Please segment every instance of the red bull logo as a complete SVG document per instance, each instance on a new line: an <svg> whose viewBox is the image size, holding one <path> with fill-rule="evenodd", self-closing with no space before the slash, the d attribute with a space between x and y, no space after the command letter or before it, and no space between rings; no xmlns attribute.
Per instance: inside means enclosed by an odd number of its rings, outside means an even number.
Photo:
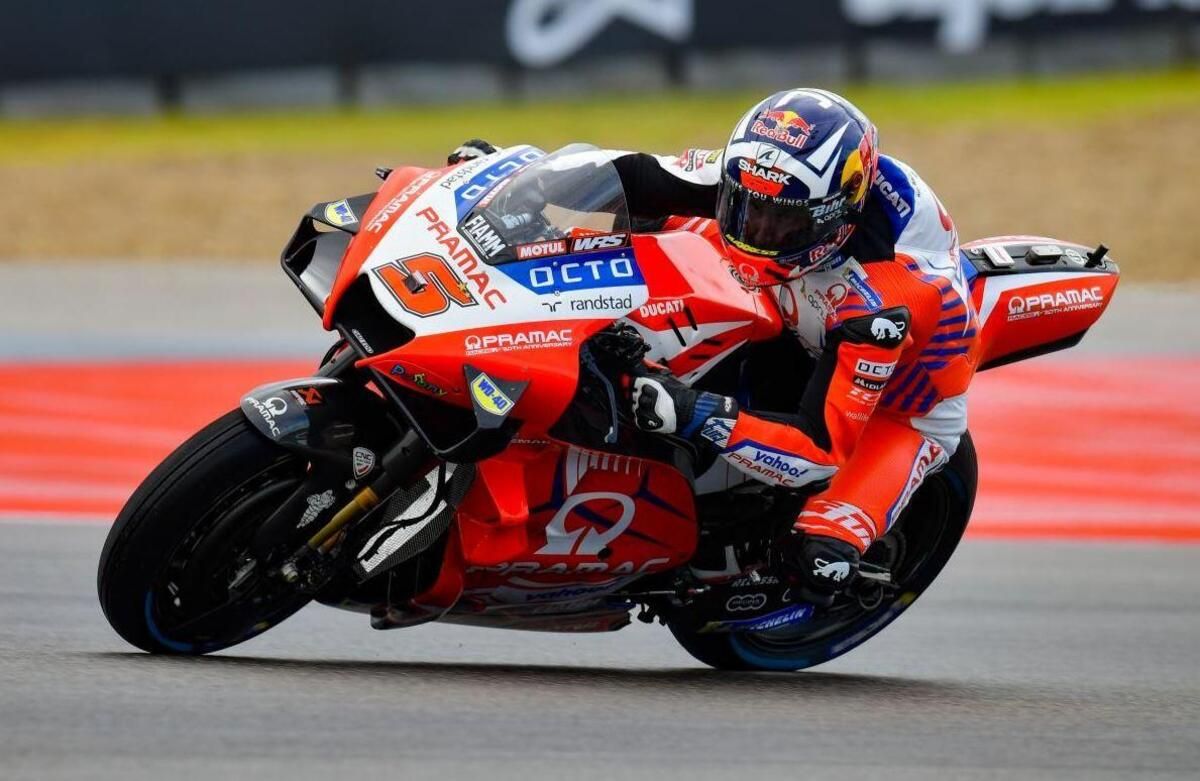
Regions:
<svg viewBox="0 0 1200 781"><path fill-rule="evenodd" d="M794 111L786 110L767 111L754 121L751 127L751 132L774 141L782 143L797 149L803 148L812 135L813 129L812 125Z"/></svg>

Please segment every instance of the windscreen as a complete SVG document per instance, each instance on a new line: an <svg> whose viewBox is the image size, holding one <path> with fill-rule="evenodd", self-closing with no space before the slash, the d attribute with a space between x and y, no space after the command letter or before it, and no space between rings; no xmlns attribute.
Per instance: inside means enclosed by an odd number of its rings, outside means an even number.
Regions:
<svg viewBox="0 0 1200 781"><path fill-rule="evenodd" d="M543 251L554 242L629 231L629 217L624 193L617 171L605 153L590 145L574 143L530 165L488 193L460 224L460 230L470 236L486 261L492 264L533 257L531 253Z"/></svg>

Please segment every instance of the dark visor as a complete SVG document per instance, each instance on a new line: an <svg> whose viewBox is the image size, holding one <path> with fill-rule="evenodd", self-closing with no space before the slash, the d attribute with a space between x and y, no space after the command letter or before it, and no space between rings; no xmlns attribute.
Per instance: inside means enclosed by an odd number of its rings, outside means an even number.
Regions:
<svg viewBox="0 0 1200 781"><path fill-rule="evenodd" d="M722 182L717 208L717 216L722 232L744 251L783 261L813 248L830 242L839 229L845 224L849 209L828 208L820 220L814 219L813 208L822 206L837 199L845 200L844 195L839 192L826 201L810 201L782 202L748 190L725 177Z"/></svg>

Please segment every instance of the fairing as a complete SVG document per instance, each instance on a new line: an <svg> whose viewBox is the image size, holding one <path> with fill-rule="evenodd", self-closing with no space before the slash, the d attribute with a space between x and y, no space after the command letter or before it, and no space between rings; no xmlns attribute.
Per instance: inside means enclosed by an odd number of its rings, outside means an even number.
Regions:
<svg viewBox="0 0 1200 781"><path fill-rule="evenodd" d="M692 494L687 479L671 466L637 458L590 452L571 447L518 445L499 457L480 463L478 483L459 509L458 522L464 572L463 611L472 612L597 599L641 575L668 570L686 563L694 551L698 536Z"/></svg>
<svg viewBox="0 0 1200 781"><path fill-rule="evenodd" d="M524 145L443 170L401 169L392 172L358 224L323 306L326 327L344 329L365 299L395 334L377 350L353 328L348 333L367 355L357 363L416 398L469 411L471 428L503 430L495 449L477 457L475 476L456 512L435 585L403 605L389 605L374 618L380 629L447 617L470 624L587 632L620 627L625 607L615 592L639 577L680 567L692 557L698 540L694 499L700 488L669 460L617 455L558 440L551 433L578 390L582 347L590 337L619 319L633 326L651 348L648 356L688 382L698 380L747 343L775 339L784 325L770 290L749 286L744 272L722 257L715 221L673 219L662 234L632 235L615 171L593 150L572 147L549 156ZM988 246L1019 255L1033 242L1017 238L966 244L963 258L984 331L985 363L1010 360L1085 331L1104 310L1117 280L1115 264L1074 263L1079 246L1062 244L1064 268L985 269L976 262ZM1076 305L1056 307L1059 297Z"/></svg>
<svg viewBox="0 0 1200 781"><path fill-rule="evenodd" d="M1093 250L1081 245L1044 237L1026 236L1006 236L983 239L963 245L963 263L971 277L971 294L980 321L982 350L979 366L982 370L1066 348L1075 345L1106 310L1119 281L1119 269L1116 263L1105 257L1093 260Z"/></svg>
<svg viewBox="0 0 1200 781"><path fill-rule="evenodd" d="M697 233L683 231L635 237L635 248L646 274L651 295L628 319L651 348L646 357L665 366L686 382L694 383L740 347L752 341L763 341L779 336L783 325L777 309L763 288L747 289L739 280L711 242Z"/></svg>
<svg viewBox="0 0 1200 781"><path fill-rule="evenodd" d="M367 277L379 307L413 335L403 346L368 357L361 363L400 385L465 408L483 406L519 417L535 430L544 431L560 417L571 398L579 375L579 346L592 334L645 303L649 294L628 233L628 217L618 178L610 163L578 145L547 156L533 147L515 147L494 155L437 172L399 169L390 175L349 248L324 314L328 328L336 322L339 304L356 278ZM502 396L487 393L476 380L483 373L483 384L514 383L527 385L521 399L509 407ZM536 211L540 224L531 226L526 218Z"/></svg>

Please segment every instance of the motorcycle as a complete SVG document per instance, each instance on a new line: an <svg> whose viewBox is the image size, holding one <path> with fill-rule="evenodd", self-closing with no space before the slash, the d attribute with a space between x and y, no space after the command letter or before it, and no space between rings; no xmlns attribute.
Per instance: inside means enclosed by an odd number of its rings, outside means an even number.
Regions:
<svg viewBox="0 0 1200 781"><path fill-rule="evenodd" d="M977 457L968 433L947 466L926 478L892 528L865 552L860 572L830 606L808 604L789 580L775 548L812 492L766 486L675 437L645 434L632 424L622 384L651 360L696 387L736 396L751 409L790 411L813 366L787 333L777 290L751 286L702 233L710 221L674 219L665 226L632 222L617 171L595 148L575 144L551 154L522 145L443 169L380 169L379 192L319 204L304 216L282 255L282 267L329 329L340 336L312 375L255 387L233 409L185 442L147 477L125 506L108 535L99 563L98 592L107 621L130 644L152 653L205 654L243 642L281 622L311 601L368 614L375 629L408 627L435 620L484 627L562 632L603 632L658 619L694 658L720 669L796 670L834 659L873 637L905 611L941 572L967 527L976 492ZM1073 346L1103 313L1120 275L1106 251L1047 238L1011 236L966 243L958 259L982 325L982 370Z"/></svg>

